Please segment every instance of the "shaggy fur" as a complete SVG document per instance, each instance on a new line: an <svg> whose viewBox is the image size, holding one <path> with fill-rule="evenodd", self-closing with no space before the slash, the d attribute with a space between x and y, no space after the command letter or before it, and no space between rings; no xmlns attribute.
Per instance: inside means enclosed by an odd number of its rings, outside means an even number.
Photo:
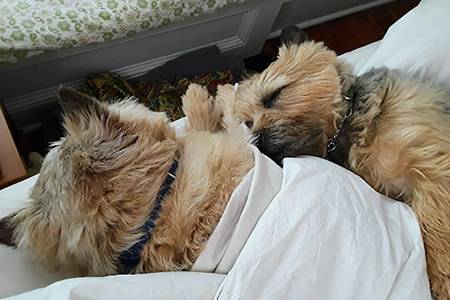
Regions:
<svg viewBox="0 0 450 300"><path fill-rule="evenodd" d="M427 84L422 84L405 78L384 69L376 70L358 78L354 77L350 68L336 57L335 53L325 48L322 44L309 42L299 45L286 42L280 49L278 59L263 72L243 81L239 87L234 106L235 114L249 126L256 138L256 143L260 150L280 164L283 157L306 155L327 156L327 142L336 132L353 104L342 97L352 89L354 105L352 117L345 121L343 134L339 137L337 149L332 153L334 160L361 176L379 192L408 203L416 213L421 227L427 256L428 273L433 293L439 299L448 299L450 291L450 133L449 96Z"/></svg>
<svg viewBox="0 0 450 300"><path fill-rule="evenodd" d="M181 137L177 137L164 114L152 112L143 106L127 99L114 104L105 104L67 89L61 89L60 96L65 113L64 121L66 136L49 152L43 164L42 169L25 208L1 221L0 237L4 243L30 249L37 259L57 269L68 269L82 275L104 275L117 273L119 269L117 264L120 253L135 243L140 236L140 229L148 217L159 189L175 159L180 162L171 191L166 198L151 239L145 246L135 273L163 271L189 270L202 250L220 218L233 191L254 164L253 154L249 143L249 137L225 110L225 97L215 107L206 90L192 84L183 99L184 107L189 123L187 133ZM233 92L226 97L235 97ZM224 86L222 95L226 94Z"/></svg>

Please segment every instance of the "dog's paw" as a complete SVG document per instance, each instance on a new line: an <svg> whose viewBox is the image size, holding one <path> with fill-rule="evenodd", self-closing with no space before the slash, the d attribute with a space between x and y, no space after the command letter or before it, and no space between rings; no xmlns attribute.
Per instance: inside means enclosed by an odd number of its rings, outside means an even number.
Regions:
<svg viewBox="0 0 450 300"><path fill-rule="evenodd" d="M232 107L235 99L235 95L236 91L235 86L228 84L224 84L226 85L221 85L217 87L217 93L216 100L217 104L222 106L228 108Z"/></svg>
<svg viewBox="0 0 450 300"><path fill-rule="evenodd" d="M182 98L182 101L183 107L189 108L190 106L201 104L205 102L208 102L210 96L209 95L208 91L203 87L197 84L190 84L185 94Z"/></svg>
<svg viewBox="0 0 450 300"><path fill-rule="evenodd" d="M190 84L185 94L182 98L183 110L186 116L191 117L204 116L208 114L214 110L214 104L207 90L203 87L199 85L195 84Z"/></svg>
<svg viewBox="0 0 450 300"><path fill-rule="evenodd" d="M214 131L218 130L221 116L219 109L215 105L214 100L209 94L207 90L199 85L195 84L191 84L182 99L183 103L183 110L188 119L191 129L198 130Z"/></svg>

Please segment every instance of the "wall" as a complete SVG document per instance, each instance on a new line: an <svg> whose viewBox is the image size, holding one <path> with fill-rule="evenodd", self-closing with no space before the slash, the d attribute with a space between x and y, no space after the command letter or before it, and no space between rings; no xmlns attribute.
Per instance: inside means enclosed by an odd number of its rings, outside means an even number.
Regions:
<svg viewBox="0 0 450 300"><path fill-rule="evenodd" d="M272 37L278 35L280 31L285 24L299 24L300 27L306 27L321 23L332 19L340 17L378 5L393 1L394 0L314 0L285 0L274 24L272 27Z"/></svg>

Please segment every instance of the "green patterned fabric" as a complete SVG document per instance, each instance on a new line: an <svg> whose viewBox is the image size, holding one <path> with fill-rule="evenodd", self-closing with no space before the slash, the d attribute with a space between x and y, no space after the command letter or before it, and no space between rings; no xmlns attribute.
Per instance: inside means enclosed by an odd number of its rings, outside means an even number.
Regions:
<svg viewBox="0 0 450 300"><path fill-rule="evenodd" d="M246 0L90 0L0 0L0 63L12 63L51 50L95 43L133 35L139 32L191 17L206 14L232 3L240 3Z"/></svg>
<svg viewBox="0 0 450 300"><path fill-rule="evenodd" d="M235 78L231 70L223 70L199 75L192 78L179 78L173 81L161 80L151 82L142 80L128 80L124 79L117 74L108 72L101 73L86 77L85 81L87 88L84 92L93 96L103 101L111 101L131 96L135 97L152 111L165 112L172 122L184 116L182 109L182 97L191 83L196 83L206 87L211 95L215 95L218 85L236 82L240 78Z"/></svg>

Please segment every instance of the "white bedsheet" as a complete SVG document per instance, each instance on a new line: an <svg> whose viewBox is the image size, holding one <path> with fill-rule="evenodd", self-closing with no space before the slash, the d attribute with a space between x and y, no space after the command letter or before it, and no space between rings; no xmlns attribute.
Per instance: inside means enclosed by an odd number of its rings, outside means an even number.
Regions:
<svg viewBox="0 0 450 300"><path fill-rule="evenodd" d="M40 289L7 299L24 300L95 300L152 299L170 300L193 299L211 299L225 276L220 274L212 274L192 272L170 272L168 273L142 274L140 275L121 275L99 278L74 278L58 282L44 289Z"/></svg>
<svg viewBox="0 0 450 300"><path fill-rule="evenodd" d="M264 210L246 211L246 219L256 221L256 225L246 237L241 247L233 248L237 259L227 275L196 273L166 273L131 276L112 276L104 278L79 278L62 281L43 289L35 290L11 299L56 299L61 300L138 298L147 299L357 299L430 299L423 246L417 222L410 208L403 204L386 198L375 192L360 178L344 169L325 160L311 157L284 160L283 172L268 172L262 167L255 176L265 178L267 182L281 182L281 184L264 185L265 181L251 180L258 184L250 187L258 194L258 187L265 194L277 194ZM30 278L27 270L37 266L28 265L24 270L17 270L17 266L9 264L8 257L0 257L2 278L0 292L3 296L9 285L22 285L23 276ZM25 198L25 189L23 185L21 189L8 189L0 192L0 203L9 198ZM237 240L242 231L232 232ZM35 274L37 281L41 275Z"/></svg>

